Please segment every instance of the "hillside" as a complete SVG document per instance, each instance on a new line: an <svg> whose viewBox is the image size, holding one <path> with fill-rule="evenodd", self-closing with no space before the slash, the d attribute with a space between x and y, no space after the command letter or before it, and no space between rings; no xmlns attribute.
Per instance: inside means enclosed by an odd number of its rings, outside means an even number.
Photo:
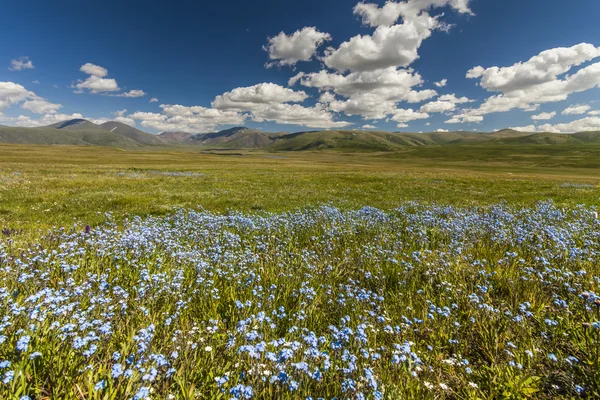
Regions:
<svg viewBox="0 0 600 400"><path fill-rule="evenodd" d="M200 145L207 147L231 149L243 149L264 148L270 146L280 134L276 133L269 133L253 129L249 129L244 127L237 127L222 131L213 133L196 135L191 138L190 143Z"/></svg>
<svg viewBox="0 0 600 400"><path fill-rule="evenodd" d="M130 148L138 148L143 145L131 139L112 132L100 129L89 129L75 130L69 129L65 130L48 127L32 128L8 127L0 127L0 143L25 144L58 145L106 146L129 149Z"/></svg>
<svg viewBox="0 0 600 400"><path fill-rule="evenodd" d="M160 145L165 142L155 135L150 134L146 132L139 130L126 124L119 122L109 121L98 126L103 129L126 137L138 143L146 145Z"/></svg>
<svg viewBox="0 0 600 400"><path fill-rule="evenodd" d="M206 149L243 150L263 149L269 151L302 151L335 150L344 152L392 152L414 147L427 146L433 147L466 145L487 146L501 145L505 146L570 145L587 145L600 144L600 132L583 132L572 134L542 133L523 132L507 129L489 133L468 131L418 133L352 130L336 130L306 131L294 133L271 133L244 127L235 127L217 132L196 134L181 132L163 132L158 135L153 135L120 122L112 121L98 125L84 119L76 119L38 128L25 128L0 126L0 143L70 145L105 146L132 149L148 146L186 146Z"/></svg>
<svg viewBox="0 0 600 400"><path fill-rule="evenodd" d="M165 143L158 137L118 122L109 122L99 125L83 119L73 119L44 127L34 128L27 128L0 126L0 143L27 144L68 145L99 146L104 146L131 149L151 145L161 145Z"/></svg>

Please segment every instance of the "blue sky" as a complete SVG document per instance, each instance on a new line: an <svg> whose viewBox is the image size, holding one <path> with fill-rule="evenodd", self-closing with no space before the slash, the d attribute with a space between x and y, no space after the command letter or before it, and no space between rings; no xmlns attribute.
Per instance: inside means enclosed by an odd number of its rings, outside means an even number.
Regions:
<svg viewBox="0 0 600 400"><path fill-rule="evenodd" d="M490 131L507 127L560 132L600 129L600 23L600 1L581 0L569 5L557 0L407 0L390 3L359 4L355 1L243 1L218 2L106 1L98 3L59 1L7 2L0 17L0 125L39 126L80 115L97 122L117 119L149 132L172 131L207 132L239 124L271 131L292 131L333 128L394 130L401 131L465 130ZM288 80L302 72L294 84Z"/></svg>

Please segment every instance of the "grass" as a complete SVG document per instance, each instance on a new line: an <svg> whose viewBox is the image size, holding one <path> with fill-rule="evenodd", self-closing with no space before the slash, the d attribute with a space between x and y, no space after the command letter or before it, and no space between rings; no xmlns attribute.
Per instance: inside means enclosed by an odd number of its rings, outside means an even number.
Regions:
<svg viewBox="0 0 600 400"><path fill-rule="evenodd" d="M111 212L118 220L131 215L165 215L179 208L202 208L212 211L285 211L326 203L345 208L354 208L366 205L388 209L407 201L462 205L488 205L505 201L511 204L531 205L541 199L550 199L559 204L600 204L600 146L574 147L558 146L462 146L420 147L392 153L290 152L275 153L243 152L212 154L195 150L171 150L159 149L132 151L98 147L0 145L0 226L34 233L41 227L70 225L75 218L85 224L96 225L105 221L104 212Z"/></svg>
<svg viewBox="0 0 600 400"><path fill-rule="evenodd" d="M600 221L596 212L600 203L599 146L454 146L414 148L392 153L294 152L204 152L180 149L129 151L106 148L2 145L0 149L0 279L0 399L253 399L344 398L506 399L600 398Z"/></svg>

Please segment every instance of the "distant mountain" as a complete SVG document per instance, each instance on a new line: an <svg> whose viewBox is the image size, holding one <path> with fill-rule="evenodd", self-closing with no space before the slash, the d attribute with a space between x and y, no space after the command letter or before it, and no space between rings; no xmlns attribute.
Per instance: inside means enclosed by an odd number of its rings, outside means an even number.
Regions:
<svg viewBox="0 0 600 400"><path fill-rule="evenodd" d="M0 143L28 144L51 145L72 145L95 146L104 146L128 149L135 148L140 148L142 145L128 138L115 133L95 128L79 130L69 129L59 129L46 127L34 128L6 127L0 127Z"/></svg>
<svg viewBox="0 0 600 400"><path fill-rule="evenodd" d="M83 119L71 119L73 120L64 121L53 124L46 127L48 128L52 128L64 130L76 130L99 129L103 129L99 126L87 120Z"/></svg>
<svg viewBox="0 0 600 400"><path fill-rule="evenodd" d="M180 144L186 143L186 142L194 135L189 133L183 132L163 132L158 135L158 137L167 143Z"/></svg>
<svg viewBox="0 0 600 400"><path fill-rule="evenodd" d="M33 128L24 128L0 126L0 143L31 144L70 145L105 146L131 149L149 145L161 145L165 143L158 137L118 122L108 122L101 125L97 125L85 119L73 119L53 124L45 127Z"/></svg>
<svg viewBox="0 0 600 400"><path fill-rule="evenodd" d="M583 132L572 134L542 133L523 132L507 129L489 133L466 131L418 133L353 130L338 130L306 131L294 133L270 133L244 127L236 127L212 133L193 134L184 132L163 132L158 135L153 135L119 122L112 121L97 125L85 119L74 119L39 128L25 128L0 126L0 143L108 146L129 149L143 148L149 146L195 146L207 149L237 150L260 149L271 151L315 151L320 150L392 152L418 146L443 146L464 145L491 146L498 145L511 146L534 145L600 145L600 132Z"/></svg>
<svg viewBox="0 0 600 400"><path fill-rule="evenodd" d="M137 129L126 124L119 122L114 121L110 121L99 125L99 127L106 130L129 138L133 140L138 143L146 145L159 145L164 144L164 141L159 137Z"/></svg>
<svg viewBox="0 0 600 400"><path fill-rule="evenodd" d="M270 146L276 138L282 135L281 133L269 133L244 127L236 127L218 132L194 135L186 142L188 143L212 148L233 149L245 149L264 148Z"/></svg>

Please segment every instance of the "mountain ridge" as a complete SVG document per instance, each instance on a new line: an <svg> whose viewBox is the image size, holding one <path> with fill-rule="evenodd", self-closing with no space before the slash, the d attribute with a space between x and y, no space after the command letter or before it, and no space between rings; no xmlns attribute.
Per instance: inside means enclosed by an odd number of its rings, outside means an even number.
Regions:
<svg viewBox="0 0 600 400"><path fill-rule="evenodd" d="M387 152L422 146L478 145L489 144L512 145L567 145L600 144L600 131L588 131L569 134L524 132L508 129L491 132L462 131L413 133L409 132L390 132L374 130L314 130L291 133L283 132L267 132L242 126L233 127L219 131L195 134L186 132L164 132L154 135L118 121L110 121L99 124L83 119L72 119L43 127L29 128L4 126L0 125L0 143L66 145L107 146L128 149L136 149L151 146L183 146L210 149L235 150L298 151L315 150L374 151Z"/></svg>

